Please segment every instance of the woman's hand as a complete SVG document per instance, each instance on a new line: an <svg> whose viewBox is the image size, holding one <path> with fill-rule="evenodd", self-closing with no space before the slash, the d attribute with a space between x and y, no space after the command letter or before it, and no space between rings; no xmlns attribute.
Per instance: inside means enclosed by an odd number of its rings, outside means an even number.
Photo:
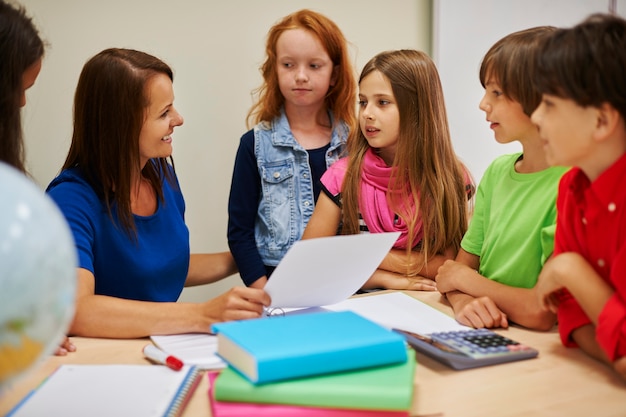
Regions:
<svg viewBox="0 0 626 417"><path fill-rule="evenodd" d="M225 293L215 298L203 303L204 315L209 318L211 322L218 322L256 318L262 317L264 307L268 306L272 303L270 297L263 289L237 286L232 288Z"/></svg>
<svg viewBox="0 0 626 417"><path fill-rule="evenodd" d="M54 353L55 356L66 356L69 352L73 352L76 351L76 346L70 341L69 337L65 336L64 340L62 342L56 349Z"/></svg>

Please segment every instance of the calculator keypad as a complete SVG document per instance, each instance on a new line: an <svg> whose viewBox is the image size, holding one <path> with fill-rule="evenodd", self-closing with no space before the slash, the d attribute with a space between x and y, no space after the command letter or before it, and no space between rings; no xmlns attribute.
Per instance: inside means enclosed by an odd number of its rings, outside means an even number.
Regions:
<svg viewBox="0 0 626 417"><path fill-rule="evenodd" d="M471 329L473 330L436 333L430 335L432 339L447 345L469 356L478 358L481 357L497 355L509 355L529 348L515 341L495 333L487 329Z"/></svg>

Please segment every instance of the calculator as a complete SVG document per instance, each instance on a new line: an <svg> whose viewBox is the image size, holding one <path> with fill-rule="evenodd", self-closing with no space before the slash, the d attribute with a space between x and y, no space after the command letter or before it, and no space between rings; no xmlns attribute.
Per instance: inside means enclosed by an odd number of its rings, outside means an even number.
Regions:
<svg viewBox="0 0 626 417"><path fill-rule="evenodd" d="M431 357L457 370L461 370L509 362L533 358L537 357L539 352L535 349L498 334L488 329L473 329L432 333L427 335L422 335L399 329L392 329L396 332L404 336L407 341L414 349Z"/></svg>

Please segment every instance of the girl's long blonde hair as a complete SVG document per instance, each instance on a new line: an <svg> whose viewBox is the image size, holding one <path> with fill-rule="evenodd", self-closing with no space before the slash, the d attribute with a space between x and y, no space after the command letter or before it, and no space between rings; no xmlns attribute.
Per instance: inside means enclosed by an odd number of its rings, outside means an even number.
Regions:
<svg viewBox="0 0 626 417"><path fill-rule="evenodd" d="M408 242L413 242L418 232L417 227L420 217L423 222L423 237L421 249L426 258L441 253L451 247L458 251L462 237L467 228L469 209L466 170L455 154L450 137L442 88L437 70L433 62L425 53L414 50L397 50L379 53L366 64L359 78L359 82L373 71L378 71L389 80L399 111L400 126L396 153L393 163L395 175L391 178L387 197L389 206L409 226ZM349 163L342 190L342 212L343 219L342 234L359 234L359 202L362 162L369 145L358 126L353 126L348 141ZM408 206L401 203L412 199L415 210L408 210Z"/></svg>

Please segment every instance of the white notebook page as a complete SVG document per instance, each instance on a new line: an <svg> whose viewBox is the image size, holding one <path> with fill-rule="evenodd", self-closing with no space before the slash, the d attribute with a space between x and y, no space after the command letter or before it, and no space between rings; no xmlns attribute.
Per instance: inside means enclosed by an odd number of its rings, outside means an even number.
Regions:
<svg viewBox="0 0 626 417"><path fill-rule="evenodd" d="M155 365L62 365L41 385L22 401L23 402L6 417L37 417L41 416L78 417L107 417L118 416L151 417L163 416L177 395L190 372L196 372L188 366L179 371L175 371L165 366Z"/></svg>

